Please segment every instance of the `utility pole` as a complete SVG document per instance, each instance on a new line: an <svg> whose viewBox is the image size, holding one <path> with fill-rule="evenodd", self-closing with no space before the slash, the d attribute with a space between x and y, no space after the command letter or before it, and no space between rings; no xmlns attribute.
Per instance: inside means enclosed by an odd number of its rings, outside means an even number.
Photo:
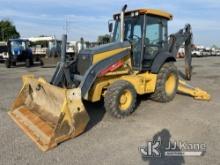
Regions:
<svg viewBox="0 0 220 165"><path fill-rule="evenodd" d="M68 17L66 15L65 24L65 34L67 35L68 34L68 30L69 24Z"/></svg>
<svg viewBox="0 0 220 165"><path fill-rule="evenodd" d="M70 28L72 23L74 23L74 21L72 21L70 17L66 16L65 17L65 27L63 27L63 28L65 32L65 34L68 34L71 29Z"/></svg>

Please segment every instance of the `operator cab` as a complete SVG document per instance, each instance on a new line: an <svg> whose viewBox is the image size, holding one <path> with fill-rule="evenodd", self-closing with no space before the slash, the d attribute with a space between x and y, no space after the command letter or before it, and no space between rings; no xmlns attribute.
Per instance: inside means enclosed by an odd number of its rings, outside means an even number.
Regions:
<svg viewBox="0 0 220 165"><path fill-rule="evenodd" d="M29 44L29 41L28 40L16 39L11 39L13 40L9 40L12 53L14 50L18 50L16 49L23 51L27 49Z"/></svg>
<svg viewBox="0 0 220 165"><path fill-rule="evenodd" d="M124 17L124 41L129 41L132 46L132 55L133 53L132 61L134 69L141 71L146 70L150 70L152 63L157 55L161 52L168 50L168 33L167 22L172 19L172 15L168 13L159 10L149 9L140 9L136 10L125 12ZM115 22L112 40L115 42L120 41L121 33L120 34L121 29L120 20L120 14L115 14L113 17Z"/></svg>

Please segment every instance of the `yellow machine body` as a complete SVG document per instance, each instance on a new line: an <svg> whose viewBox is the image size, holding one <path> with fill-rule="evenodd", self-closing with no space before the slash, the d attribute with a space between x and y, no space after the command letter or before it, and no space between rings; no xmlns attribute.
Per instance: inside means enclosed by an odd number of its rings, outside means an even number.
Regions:
<svg viewBox="0 0 220 165"><path fill-rule="evenodd" d="M105 90L114 82L120 80L125 80L131 83L134 87L138 95L154 93L156 87L157 75L158 74L153 74L149 72L140 73L132 70L132 66L131 62L130 55L129 55L122 59L121 60L123 61L124 65L115 71L111 72L108 73L101 77L97 78L97 79L93 85L93 86L89 93L89 101L94 102L99 101L104 94L105 94ZM184 81L183 80L179 80L178 91L180 93L186 94L191 96L198 100L210 100L211 96L206 92L202 90L199 88L195 88L191 86ZM106 52L105 52L101 54L98 54L94 56L94 63L107 58L114 55L115 53L119 53L125 50L126 49L131 49L129 48L123 48L115 50Z"/></svg>
<svg viewBox="0 0 220 165"><path fill-rule="evenodd" d="M156 74L152 74L148 72L145 72L145 73L129 75L125 75L121 76L122 75L116 76L109 76L103 77L99 79L95 82L91 91L89 94L89 101L94 102L99 101L104 94L105 94L105 90L114 82L120 80L125 80L129 82L133 85L136 90L137 93L141 95L142 94L153 93L155 89L156 82L157 76Z"/></svg>

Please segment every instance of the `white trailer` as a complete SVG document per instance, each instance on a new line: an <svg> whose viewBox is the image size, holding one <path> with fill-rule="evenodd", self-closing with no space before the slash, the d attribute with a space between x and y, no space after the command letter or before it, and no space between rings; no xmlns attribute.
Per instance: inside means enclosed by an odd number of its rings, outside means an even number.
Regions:
<svg viewBox="0 0 220 165"><path fill-rule="evenodd" d="M60 49L61 41L59 40L57 40L55 36L45 36L41 37L33 37L29 38L29 40L32 44L32 46L31 46L33 54L43 56L43 57L47 55L51 55L51 53L55 53L60 54L61 47Z"/></svg>

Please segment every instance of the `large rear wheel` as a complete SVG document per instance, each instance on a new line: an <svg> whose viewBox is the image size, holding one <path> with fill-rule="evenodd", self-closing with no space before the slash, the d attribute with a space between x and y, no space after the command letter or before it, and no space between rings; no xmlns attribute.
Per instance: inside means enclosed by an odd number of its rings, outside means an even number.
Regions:
<svg viewBox="0 0 220 165"><path fill-rule="evenodd" d="M14 66L16 66L16 61L13 61L12 64Z"/></svg>
<svg viewBox="0 0 220 165"><path fill-rule="evenodd" d="M152 99L159 102L168 102L174 99L175 96L177 91L178 83L178 72L176 67L173 62L168 62L163 65L159 73L158 74L156 85L156 87L155 91L151 96Z"/></svg>
<svg viewBox="0 0 220 165"><path fill-rule="evenodd" d="M129 115L133 112L134 112L136 103L136 95L137 97L136 91L132 85L128 82L123 80L119 80L110 85L109 88L108 88L104 98L105 106L106 111L107 111L113 116L117 118L123 118Z"/></svg>
<svg viewBox="0 0 220 165"><path fill-rule="evenodd" d="M32 66L33 65L33 61L32 58L27 58L25 62L26 67L28 67L28 68Z"/></svg>

